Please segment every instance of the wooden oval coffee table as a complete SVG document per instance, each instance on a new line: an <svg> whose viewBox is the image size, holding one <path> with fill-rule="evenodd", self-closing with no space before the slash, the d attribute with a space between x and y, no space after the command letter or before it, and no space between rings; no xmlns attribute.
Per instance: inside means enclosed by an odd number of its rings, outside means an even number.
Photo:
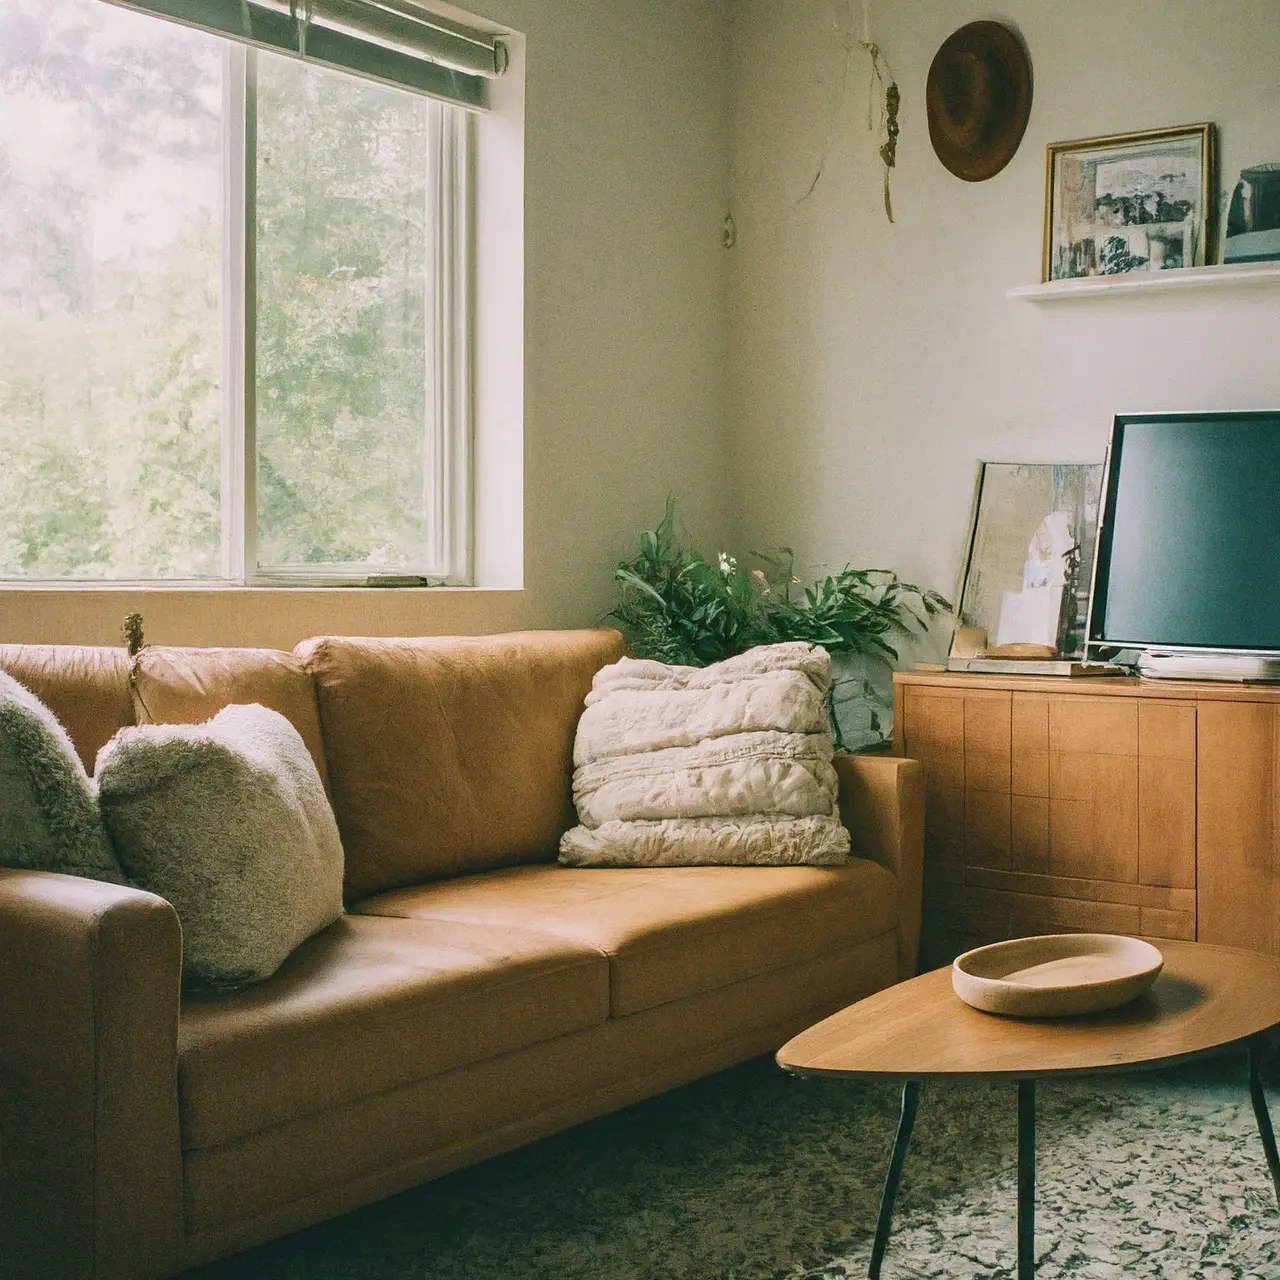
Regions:
<svg viewBox="0 0 1280 1280"><path fill-rule="evenodd" d="M1280 958L1203 944L1154 940L1166 959L1161 976L1145 995L1125 1006L1099 1014L1040 1020L1002 1017L974 1010L952 992L950 967L929 972L859 1001L796 1036L776 1054L780 1067L800 1075L903 1080L902 1109L879 1212L869 1272L870 1280L878 1279L888 1240L893 1209L923 1080L933 1078L1006 1078L1018 1082L1018 1279L1029 1280L1034 1276L1035 1080L1068 1075L1098 1075L1167 1066L1235 1048L1248 1049L1250 1093L1276 1196L1280 1204L1280 1161L1259 1074L1260 1039L1280 1025Z"/></svg>

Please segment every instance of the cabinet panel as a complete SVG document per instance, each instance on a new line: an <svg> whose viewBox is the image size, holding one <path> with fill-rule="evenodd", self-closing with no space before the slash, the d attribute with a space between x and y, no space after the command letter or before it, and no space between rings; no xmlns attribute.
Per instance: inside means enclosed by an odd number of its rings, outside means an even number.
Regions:
<svg viewBox="0 0 1280 1280"><path fill-rule="evenodd" d="M965 840L964 855L966 868L975 867L1009 869L1011 860L1011 797L1006 793L1002 795L969 790L965 796Z"/></svg>
<svg viewBox="0 0 1280 1280"><path fill-rule="evenodd" d="M1196 941L1196 917L1194 911L1176 911L1160 908L1144 907L1139 908L1139 928L1141 933L1149 937L1192 941Z"/></svg>
<svg viewBox="0 0 1280 1280"><path fill-rule="evenodd" d="M1081 752L1055 753L1050 757L1050 780L1049 795L1053 800L1087 802L1092 807L1099 777L1112 765L1111 759Z"/></svg>
<svg viewBox="0 0 1280 1280"><path fill-rule="evenodd" d="M1196 756L1196 708L1192 705L1144 701L1139 706L1139 754L1145 758L1178 760L1194 763Z"/></svg>
<svg viewBox="0 0 1280 1280"><path fill-rule="evenodd" d="M926 786L925 877L927 885L964 883L964 841L965 821L963 792L957 789Z"/></svg>
<svg viewBox="0 0 1280 1280"><path fill-rule="evenodd" d="M926 784L929 788L940 787L962 790L964 785L964 699L958 696L952 697L922 696L910 689L904 701L904 748L907 755L922 762L926 775Z"/></svg>
<svg viewBox="0 0 1280 1280"><path fill-rule="evenodd" d="M1082 901L1060 896L1038 897L1019 895L1012 900L1011 937L1050 932L1110 932L1130 934L1138 932L1140 925L1140 908L1132 905L1103 902Z"/></svg>
<svg viewBox="0 0 1280 1280"><path fill-rule="evenodd" d="M1007 912L992 916L985 905L973 902L965 892L967 869L976 866L1007 868L1010 863L1010 694L997 690L906 689L901 690L901 750L922 762L925 771L926 805L923 963L945 963L958 951L988 936L1007 936Z"/></svg>
<svg viewBox="0 0 1280 1280"><path fill-rule="evenodd" d="M1099 878L1139 883L1139 778L1138 761L1130 758L1110 759L1099 757L1094 798L1094 827L1095 855L1093 875Z"/></svg>
<svg viewBox="0 0 1280 1280"><path fill-rule="evenodd" d="M980 684L963 675L898 676L902 726L901 749L924 762L927 785L925 955L940 964L964 947L1022 934L1063 929L1110 930L1179 939L1197 936L1197 839L1201 765L1197 750L1198 707L1216 706L1207 692L1198 699L1166 697L1138 684L1101 697L1096 685L1045 681L982 679ZM1273 704L1280 715L1280 690Z"/></svg>
<svg viewBox="0 0 1280 1280"><path fill-rule="evenodd" d="M1139 879L1142 884L1194 888L1196 881L1196 767L1194 759L1150 759L1144 753L1139 760Z"/></svg>
<svg viewBox="0 0 1280 1280"><path fill-rule="evenodd" d="M983 696L967 696L964 700L964 753L966 790L1008 795L1010 790L1010 770L1011 748L1010 719L1011 697L1007 694L990 694Z"/></svg>
<svg viewBox="0 0 1280 1280"><path fill-rule="evenodd" d="M1049 869L1055 875L1138 883L1138 760L1134 757L1071 752L1050 754Z"/></svg>
<svg viewBox="0 0 1280 1280"><path fill-rule="evenodd" d="M1139 876L1143 884L1194 888L1196 880L1196 762L1197 708L1193 705L1143 700L1139 705Z"/></svg>
<svg viewBox="0 0 1280 1280"><path fill-rule="evenodd" d="M965 789L965 866L1009 868L1011 829L1010 823L1011 695L997 691L968 694L965 699L964 725Z"/></svg>
<svg viewBox="0 0 1280 1280"><path fill-rule="evenodd" d="M1011 866L1013 870L1031 873L1046 873L1049 869L1049 799L1045 796L1014 794L1011 799Z"/></svg>
<svg viewBox="0 0 1280 1280"><path fill-rule="evenodd" d="M1049 749L1051 753L1062 752L1136 756L1138 752L1138 713L1136 703L1128 699L1101 699L1073 696L1051 697L1049 707Z"/></svg>
<svg viewBox="0 0 1280 1280"><path fill-rule="evenodd" d="M1199 708L1197 730L1197 936L1198 940L1276 953L1280 948L1277 924L1280 871L1277 858L1275 812L1276 776L1276 707L1268 703L1202 703Z"/></svg>
<svg viewBox="0 0 1280 1280"><path fill-rule="evenodd" d="M1012 744L1011 783L1013 795L1044 797L1049 796L1049 755L1048 698L1042 695L1015 694L1012 701L1011 714L1011 740Z"/></svg>

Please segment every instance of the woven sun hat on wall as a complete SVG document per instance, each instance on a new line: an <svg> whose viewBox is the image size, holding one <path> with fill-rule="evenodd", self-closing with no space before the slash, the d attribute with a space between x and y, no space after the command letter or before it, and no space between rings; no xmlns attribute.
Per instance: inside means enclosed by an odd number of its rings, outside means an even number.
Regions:
<svg viewBox="0 0 1280 1280"><path fill-rule="evenodd" d="M943 42L931 64L925 90L930 141L943 165L956 176L971 182L987 180L1002 170L1015 155L1027 126L1032 100L1032 76L1029 55L1016 34L1000 23L979 20L959 28Z"/></svg>

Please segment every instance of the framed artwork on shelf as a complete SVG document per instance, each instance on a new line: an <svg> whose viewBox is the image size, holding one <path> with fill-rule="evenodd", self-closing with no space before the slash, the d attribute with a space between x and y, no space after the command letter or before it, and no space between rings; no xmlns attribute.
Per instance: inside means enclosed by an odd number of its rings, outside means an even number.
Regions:
<svg viewBox="0 0 1280 1280"><path fill-rule="evenodd" d="M1208 265L1213 243L1215 125L1202 124L1048 144L1042 275L1044 281Z"/></svg>
<svg viewBox="0 0 1280 1280"><path fill-rule="evenodd" d="M1076 658L1082 653L1103 469L1102 464L982 462L980 467L958 594L957 636L987 652L1031 645L1046 657Z"/></svg>

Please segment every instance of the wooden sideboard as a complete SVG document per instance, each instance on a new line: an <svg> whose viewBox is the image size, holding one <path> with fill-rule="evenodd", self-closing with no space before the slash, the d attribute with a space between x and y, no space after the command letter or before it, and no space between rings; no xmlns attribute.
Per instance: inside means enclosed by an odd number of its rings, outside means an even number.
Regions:
<svg viewBox="0 0 1280 1280"><path fill-rule="evenodd" d="M1087 930L1204 941L1280 953L1280 687L1108 678L1062 679L914 672L895 675L894 750L924 763L927 800L922 966L945 963L967 947L1029 933Z"/></svg>

